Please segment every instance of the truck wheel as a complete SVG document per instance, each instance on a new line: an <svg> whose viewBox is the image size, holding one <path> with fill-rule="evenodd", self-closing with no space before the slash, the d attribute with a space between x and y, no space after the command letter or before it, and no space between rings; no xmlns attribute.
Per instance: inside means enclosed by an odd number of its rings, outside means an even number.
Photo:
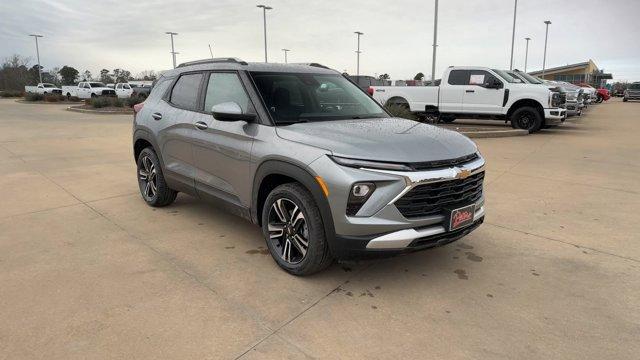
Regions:
<svg viewBox="0 0 640 360"><path fill-rule="evenodd" d="M70 100L71 96L70 92L69 94L68 92L66 95L68 102Z"/></svg>
<svg viewBox="0 0 640 360"><path fill-rule="evenodd" d="M517 108L511 115L510 119L512 127L518 129L523 129L529 131L529 133L537 132L543 124L543 120L539 112L534 107L525 107Z"/></svg>
<svg viewBox="0 0 640 360"><path fill-rule="evenodd" d="M625 96L623 99L623 102L627 102L628 100Z"/></svg>
<svg viewBox="0 0 640 360"><path fill-rule="evenodd" d="M452 115L441 115L440 117L440 121L443 123L451 123L456 120L456 117Z"/></svg>
<svg viewBox="0 0 640 360"><path fill-rule="evenodd" d="M329 266L332 260L328 245L320 212L310 192L304 187L297 183L288 183L276 187L268 196L264 204L262 212L262 228L270 253L279 266L286 271L294 275L309 275L322 270Z"/></svg>
<svg viewBox="0 0 640 360"><path fill-rule="evenodd" d="M98 96L96 94L92 93L91 96L91 98L95 98Z"/></svg>

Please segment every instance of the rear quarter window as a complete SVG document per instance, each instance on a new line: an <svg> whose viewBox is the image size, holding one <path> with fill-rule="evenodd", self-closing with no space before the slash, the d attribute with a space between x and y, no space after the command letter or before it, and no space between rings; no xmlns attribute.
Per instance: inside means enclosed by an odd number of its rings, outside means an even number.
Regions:
<svg viewBox="0 0 640 360"><path fill-rule="evenodd" d="M449 74L448 80L448 84L453 85L467 85L469 80L469 75L471 73L467 70L452 70Z"/></svg>

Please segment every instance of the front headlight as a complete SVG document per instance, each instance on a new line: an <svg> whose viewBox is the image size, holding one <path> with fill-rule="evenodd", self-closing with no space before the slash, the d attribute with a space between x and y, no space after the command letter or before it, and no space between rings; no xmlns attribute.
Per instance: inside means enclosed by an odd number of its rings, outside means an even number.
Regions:
<svg viewBox="0 0 640 360"><path fill-rule="evenodd" d="M330 158L339 165L356 168L366 168L383 170L404 171L412 171L412 168L404 164L398 163L373 161L347 158L329 155Z"/></svg>

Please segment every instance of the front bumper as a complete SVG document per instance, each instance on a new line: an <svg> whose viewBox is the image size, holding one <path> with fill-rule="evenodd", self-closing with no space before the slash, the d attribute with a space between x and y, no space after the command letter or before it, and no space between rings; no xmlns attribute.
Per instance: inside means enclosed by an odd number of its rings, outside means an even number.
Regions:
<svg viewBox="0 0 640 360"><path fill-rule="evenodd" d="M561 108L546 108L548 109L544 109L545 119L545 124L548 125L558 125L562 123L566 118L567 114L565 109Z"/></svg>
<svg viewBox="0 0 640 360"><path fill-rule="evenodd" d="M464 236L480 225L484 218L484 195L473 201L476 206L473 223L465 228L447 232L444 226L445 216L441 213L420 217L405 218L394 203L418 185L457 180L462 172L469 177L484 171L485 160L480 156L475 160L458 166L431 170L407 172L345 167L338 165L327 157L322 157L309 165L314 172L321 175L329 189L328 201L335 229L336 237L329 240L333 256L339 259L344 259L376 256L391 256L396 254L414 251L445 244ZM352 185L357 182L376 182L376 189L355 216L346 216L347 198Z"/></svg>

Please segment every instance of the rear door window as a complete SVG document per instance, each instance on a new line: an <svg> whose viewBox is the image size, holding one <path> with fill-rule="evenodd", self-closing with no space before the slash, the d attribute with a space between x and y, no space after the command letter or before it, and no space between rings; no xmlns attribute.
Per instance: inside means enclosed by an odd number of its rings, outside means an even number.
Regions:
<svg viewBox="0 0 640 360"><path fill-rule="evenodd" d="M467 85L469 80L469 71L467 70L452 70L449 74L448 80L448 84L453 85Z"/></svg>
<svg viewBox="0 0 640 360"><path fill-rule="evenodd" d="M178 107L189 110L197 110L199 89L203 75L202 73L196 73L194 74L186 74L181 76L177 81L172 90L170 97L170 102Z"/></svg>

